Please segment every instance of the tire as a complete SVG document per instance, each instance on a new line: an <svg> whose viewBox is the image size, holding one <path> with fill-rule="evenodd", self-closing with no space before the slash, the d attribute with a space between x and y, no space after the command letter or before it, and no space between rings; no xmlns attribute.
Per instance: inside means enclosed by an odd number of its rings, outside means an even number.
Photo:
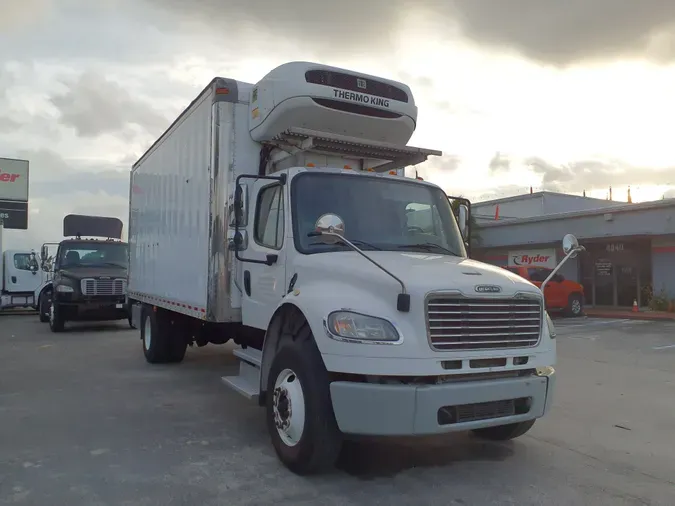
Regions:
<svg viewBox="0 0 675 506"><path fill-rule="evenodd" d="M274 448L278 457L287 468L298 475L316 474L331 468L335 465L342 446L342 436L336 422L331 402L329 386L329 377L308 325L305 323L293 338L284 344L273 359L267 384L266 407L267 424Z"/></svg>
<svg viewBox="0 0 675 506"><path fill-rule="evenodd" d="M187 342L180 334L177 327L171 325L170 315L166 312L160 309L156 311L150 306L144 306L141 319L141 339L144 355L147 362L152 364L169 363L177 363L182 361L185 355L187 347Z"/></svg>
<svg viewBox="0 0 675 506"><path fill-rule="evenodd" d="M39 316L39 322L44 323L49 322L50 318L51 294L51 292L45 291L40 295L39 300L38 308Z"/></svg>
<svg viewBox="0 0 675 506"><path fill-rule="evenodd" d="M494 441L505 441L517 438L525 434L531 429L535 422L535 419L523 422L472 430L473 434L483 439Z"/></svg>
<svg viewBox="0 0 675 506"><path fill-rule="evenodd" d="M576 317L583 316L583 299L581 295L577 293L569 295L568 304L566 311L569 316Z"/></svg>
<svg viewBox="0 0 675 506"><path fill-rule="evenodd" d="M63 317L62 312L58 303L52 299L52 303L50 306L50 315L49 322L50 330L55 333L63 332L65 328L65 320Z"/></svg>

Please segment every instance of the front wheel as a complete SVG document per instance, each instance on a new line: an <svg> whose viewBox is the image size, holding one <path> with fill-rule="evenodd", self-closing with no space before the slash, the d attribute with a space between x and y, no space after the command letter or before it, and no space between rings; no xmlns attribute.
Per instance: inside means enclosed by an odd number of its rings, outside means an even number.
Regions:
<svg viewBox="0 0 675 506"><path fill-rule="evenodd" d="M494 441L505 441L517 438L525 434L531 429L535 422L535 420L529 420L529 421L479 429L476 429L472 431L475 435L483 439Z"/></svg>
<svg viewBox="0 0 675 506"><path fill-rule="evenodd" d="M320 354L305 324L306 341L300 338L286 344L279 350L271 366L267 387L266 412L267 424L274 448L279 458L286 467L296 474L305 475L321 472L334 466L342 447L342 436L336 422L330 397L329 379Z"/></svg>
<svg viewBox="0 0 675 506"><path fill-rule="evenodd" d="M65 325L65 320L61 309L58 303L52 299L50 306L49 326L51 331L56 333L64 331Z"/></svg>

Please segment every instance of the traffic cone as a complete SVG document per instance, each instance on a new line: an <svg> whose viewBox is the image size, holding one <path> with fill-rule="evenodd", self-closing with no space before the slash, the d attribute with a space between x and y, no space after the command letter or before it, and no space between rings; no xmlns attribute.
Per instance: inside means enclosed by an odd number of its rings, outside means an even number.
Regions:
<svg viewBox="0 0 675 506"><path fill-rule="evenodd" d="M638 312L639 310L638 306L637 301L635 298L633 304L632 308L632 312Z"/></svg>

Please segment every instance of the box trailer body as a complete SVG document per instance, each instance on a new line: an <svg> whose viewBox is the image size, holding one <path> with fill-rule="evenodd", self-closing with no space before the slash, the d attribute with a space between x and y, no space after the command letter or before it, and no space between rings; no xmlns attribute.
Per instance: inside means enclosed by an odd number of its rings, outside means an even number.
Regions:
<svg viewBox="0 0 675 506"><path fill-rule="evenodd" d="M191 344L224 343L231 339L239 345L240 374L222 378L228 386L265 406L272 441L281 461L296 473L310 473L334 462L345 434L420 435L471 429L490 439L509 439L521 435L549 409L554 381L555 333L538 288L508 271L468 259L467 249L470 203L462 204L456 216L445 193L434 184L403 176L404 170L442 152L407 146L417 123L417 109L409 86L358 72L305 62L293 62L276 68L255 84L216 77L131 169L130 187L128 299L148 363L180 362ZM565 250L572 256L579 244Z"/></svg>
<svg viewBox="0 0 675 506"><path fill-rule="evenodd" d="M130 253L129 294L137 301L148 302L211 322L241 322L240 294L234 289L233 266L228 250L227 237L227 208L235 175L235 160L238 167L257 167L257 146L248 133L248 97L251 86L231 80L219 78L213 80L159 141L137 163L131 172L129 235Z"/></svg>

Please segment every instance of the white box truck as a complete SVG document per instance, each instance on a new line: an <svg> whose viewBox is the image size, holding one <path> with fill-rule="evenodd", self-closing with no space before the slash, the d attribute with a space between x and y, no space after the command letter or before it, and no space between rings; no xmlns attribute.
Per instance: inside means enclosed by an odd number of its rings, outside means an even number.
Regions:
<svg viewBox="0 0 675 506"><path fill-rule="evenodd" d="M506 270L470 260L466 252L469 206L462 205L456 218L446 194L435 184L402 176L402 170L441 152L406 146L416 126L417 110L410 87L398 82L319 64L295 62L277 67L255 85L216 77L132 167L130 189L128 298L148 363L181 362L188 346L235 341L240 374L222 379L228 386L265 407L268 428L279 459L294 472L305 475L333 465L344 438L353 435L393 436L424 435L470 430L487 439L504 440L522 435L549 409L554 382L555 334L538 288ZM576 254L574 241L566 246L570 255Z"/></svg>

